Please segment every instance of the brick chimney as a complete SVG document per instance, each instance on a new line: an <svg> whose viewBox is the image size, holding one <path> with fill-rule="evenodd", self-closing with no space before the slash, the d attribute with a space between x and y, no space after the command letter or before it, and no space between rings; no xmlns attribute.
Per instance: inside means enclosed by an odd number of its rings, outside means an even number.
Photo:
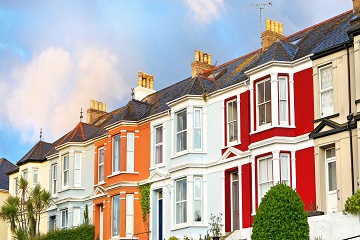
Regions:
<svg viewBox="0 0 360 240"><path fill-rule="evenodd" d="M88 110L87 111L87 122L88 124L92 124L97 118L106 113L106 103L99 102L95 100L90 100L90 106Z"/></svg>
<svg viewBox="0 0 360 240"><path fill-rule="evenodd" d="M356 14L357 12L358 17L360 14L360 0L353 0L353 10Z"/></svg>
<svg viewBox="0 0 360 240"><path fill-rule="evenodd" d="M154 76L144 73L140 71L139 73L138 71L138 85L134 90L134 97L135 99L140 101L147 96L155 92L154 87Z"/></svg>
<svg viewBox="0 0 360 240"><path fill-rule="evenodd" d="M266 19L266 30L262 32L262 50L266 50L267 49L278 39L284 39L285 37L283 34L283 24L275 21L274 20Z"/></svg>
<svg viewBox="0 0 360 240"><path fill-rule="evenodd" d="M213 67L211 64L212 64L212 55L207 53L196 50L195 53L195 61L193 61L191 65L192 69L192 77L193 77L202 72L202 71Z"/></svg>

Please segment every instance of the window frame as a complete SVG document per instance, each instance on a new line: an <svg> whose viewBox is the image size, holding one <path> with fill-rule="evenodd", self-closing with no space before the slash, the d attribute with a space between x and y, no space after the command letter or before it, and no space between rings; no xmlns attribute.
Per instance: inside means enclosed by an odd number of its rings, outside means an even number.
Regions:
<svg viewBox="0 0 360 240"><path fill-rule="evenodd" d="M233 97L235 98L230 99L227 101L226 102L226 125L227 143L230 144L237 143L239 140L239 130L238 125L239 121L238 112L239 114L238 107L238 102L237 97ZM233 106L235 106L236 114L235 113L235 118L230 121L229 122L230 115L229 117L230 110L229 112L230 107L230 103ZM230 134L230 124L234 124L234 128L236 130L232 132L235 133L235 138L232 138Z"/></svg>
<svg viewBox="0 0 360 240"><path fill-rule="evenodd" d="M18 196L19 190L19 177L15 177L14 180L14 195L17 196Z"/></svg>
<svg viewBox="0 0 360 240"><path fill-rule="evenodd" d="M279 121L280 125L288 125L289 123L289 94L288 90L289 88L288 77L286 76L279 76L278 94L279 98L278 100L279 102L278 107L279 111ZM282 115L281 114L281 108L283 102L285 106L285 119L281 119ZM285 96L282 96L282 92L281 89L282 83L285 83Z"/></svg>
<svg viewBox="0 0 360 240"><path fill-rule="evenodd" d="M81 187L81 164L82 156L81 152L75 152L74 155L74 183L74 187ZM77 182L77 176L76 176L78 173L78 178L79 182ZM78 157L78 167L77 164L77 155Z"/></svg>
<svg viewBox="0 0 360 240"><path fill-rule="evenodd" d="M111 197L112 201L111 210L112 221L111 222L111 236L114 237L120 236L120 223L121 219L120 210L120 195L115 195ZM114 226L115 220L117 224L118 222L117 231L114 235ZM115 204L114 203L115 199L117 199L118 207L118 209L114 208ZM114 217L114 213L116 213L116 218ZM117 218L117 222L116 220Z"/></svg>
<svg viewBox="0 0 360 240"><path fill-rule="evenodd" d="M64 188L68 188L70 183L69 184L70 180L70 161L69 154L67 154L63 156L62 167L62 187ZM65 169L65 163L67 160L67 169ZM67 184L65 184L65 179L67 175Z"/></svg>
<svg viewBox="0 0 360 240"><path fill-rule="evenodd" d="M203 147L203 115L202 113L203 111L201 107L194 107L193 110L193 147L194 151L202 151ZM197 131L200 132L199 136L200 146L198 147L196 147L196 136L195 134ZM199 120L199 126L196 125L197 121L196 120L196 112L198 112Z"/></svg>
<svg viewBox="0 0 360 240"><path fill-rule="evenodd" d="M64 227L65 229L68 228L68 209L63 209L60 211L61 221L61 226L62 230ZM65 224L67 225L64 225L64 215L65 217Z"/></svg>
<svg viewBox="0 0 360 240"><path fill-rule="evenodd" d="M332 65L331 63L324 66L318 68L319 76L319 100L320 106L319 104L320 112L320 118L322 118L328 116L329 116L335 113L334 88L334 83L333 76ZM325 114L323 113L322 102L322 95L329 92L331 92L332 102L332 112L326 113ZM322 86L322 71L329 69L331 74L332 84L331 86L323 89Z"/></svg>
<svg viewBox="0 0 360 240"><path fill-rule="evenodd" d="M194 176L193 193L194 209L193 207L194 213L193 211L194 217L194 223L201 223L203 219L202 202L203 204L202 198L203 200L203 186L202 177L200 176ZM200 203L200 220L196 220L196 208L195 210L196 205L195 202L196 202L199 201ZM199 188L200 193L200 197L197 197L196 190L196 183L197 179L200 183L200 190Z"/></svg>
<svg viewBox="0 0 360 240"><path fill-rule="evenodd" d="M56 163L54 164L52 164L51 167L52 184L52 195L56 195L57 193L57 186L58 170L58 164Z"/></svg>
<svg viewBox="0 0 360 240"><path fill-rule="evenodd" d="M22 172L21 176L22 176L24 180L28 180L28 169L24 169Z"/></svg>
<svg viewBox="0 0 360 240"><path fill-rule="evenodd" d="M164 129L162 124L154 127L154 164L157 165L163 164L163 149L164 133ZM158 143L157 138L158 138L157 131L159 129L161 129L161 142L159 141ZM160 149L160 156L158 153L158 149ZM158 160L160 157L160 161Z"/></svg>
<svg viewBox="0 0 360 240"><path fill-rule="evenodd" d="M280 153L280 170L281 168L280 175L280 180L281 182L285 182L286 185L291 186L291 167L290 154L288 153ZM284 166L283 161L284 159L281 157L286 157L287 164L287 168L285 170ZM286 170L288 177L289 178L284 180L284 176L283 178L285 172L284 171Z"/></svg>
<svg viewBox="0 0 360 240"><path fill-rule="evenodd" d="M188 185L186 176L181 178L175 180L175 198L174 196L175 202L175 224L177 225L186 224L188 219L187 216L187 203L188 199L187 192L187 185ZM178 223L178 206L182 206L184 203L185 209L185 211L183 211L184 214L183 219L184 217L183 221L181 218ZM182 187L185 186L185 187L186 188L181 191L184 192L184 199L179 199L178 201L178 196L180 197L177 192L178 192L178 187ZM180 182L183 181L185 185L179 186L178 185L179 181ZM180 210L182 210L181 208Z"/></svg>
<svg viewBox="0 0 360 240"><path fill-rule="evenodd" d="M98 157L97 168L98 172L97 177L98 183L103 183L105 180L105 148L103 147L98 149ZM102 162L100 162L100 161L102 157ZM103 172L102 173L102 175L99 173ZM101 177L102 176L102 180L101 178L100 180Z"/></svg>
<svg viewBox="0 0 360 240"><path fill-rule="evenodd" d="M112 173L116 173L120 172L121 160L121 138L122 140L120 133L115 135L112 138L113 142L112 147ZM116 145L118 145L118 153L115 153L116 147ZM117 168L115 167L117 163ZM118 143L117 144L117 139L118 139Z"/></svg>
<svg viewBox="0 0 360 240"><path fill-rule="evenodd" d="M272 124L272 108L271 104L272 100L271 95L271 79L272 78L268 77L255 83L256 89L256 117L257 115L256 121L256 125L260 128L264 128L262 127L268 126ZM259 93L260 84L264 84L264 89L263 95L264 101L260 103L258 102L260 101L259 98L260 94ZM260 106L263 106L261 105L265 105L264 112L264 117L265 121L262 125L260 122L261 118L260 117ZM267 116L266 114L267 110L266 105L269 104L270 108L270 121L268 122L266 122ZM269 91L266 91L266 83L269 82L269 87L270 87ZM269 92L270 96L269 95L270 99L268 100L266 100L266 93Z"/></svg>
<svg viewBox="0 0 360 240"><path fill-rule="evenodd" d="M126 194L126 218L125 222L126 228L126 236L133 236L134 232L134 194ZM130 205L131 207L131 208L129 207Z"/></svg>
<svg viewBox="0 0 360 240"><path fill-rule="evenodd" d="M337 186L337 180L336 167L337 169L336 162L336 151L335 146L332 146L325 149L324 150L325 161L326 167L326 176L327 174L326 185L327 186L326 188L328 192L332 192L337 191L338 187ZM335 163L335 189L330 189L330 181L329 168L329 164L332 164L330 163ZM334 149L334 156L327 157L327 151Z"/></svg>
<svg viewBox="0 0 360 240"><path fill-rule="evenodd" d="M261 189L261 185L263 185L271 183L271 185L267 191L273 186L274 186L274 175L273 168L273 157L270 153L269 155L264 156L257 159L257 163L258 165L257 169L258 177L257 175L258 199L258 205L267 192L263 193L262 193ZM267 175L268 175L264 182L260 182L260 162L262 161L270 161L271 165L271 174L269 174L269 170L267 167ZM269 175L271 176L271 180L267 178L270 176ZM267 164L266 166L268 166Z"/></svg>
<svg viewBox="0 0 360 240"><path fill-rule="evenodd" d="M187 130L188 126L187 117L187 108L180 110L175 113L175 150L176 154L178 154L187 150ZM179 130L178 128L178 124L180 116L182 116L183 117L184 129ZM179 135L182 139L183 137L181 146L179 146L179 138L178 140Z"/></svg>
<svg viewBox="0 0 360 240"><path fill-rule="evenodd" d="M134 172L135 170L135 135L133 132L129 132L128 134L127 132L127 147L126 152L127 150L126 161L126 171L129 172ZM133 137L130 137L131 136Z"/></svg>
<svg viewBox="0 0 360 240"><path fill-rule="evenodd" d="M38 183L39 185L39 168L33 168L32 172L33 170L33 177L32 181L33 179L32 184L34 188ZM37 176L36 179L37 180L35 183L35 175Z"/></svg>
<svg viewBox="0 0 360 240"><path fill-rule="evenodd" d="M81 223L81 212L80 207L74 207L73 210L73 227L79 226ZM75 221L76 219L77 221L77 222Z"/></svg>

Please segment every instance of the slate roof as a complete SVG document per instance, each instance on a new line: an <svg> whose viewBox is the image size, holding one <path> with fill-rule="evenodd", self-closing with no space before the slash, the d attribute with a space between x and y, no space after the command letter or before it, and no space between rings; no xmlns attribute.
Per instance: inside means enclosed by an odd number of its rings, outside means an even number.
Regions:
<svg viewBox="0 0 360 240"><path fill-rule="evenodd" d="M39 141L29 152L25 154L25 156L20 159L17 163L17 167L18 166L22 165L28 162L39 162L44 161L46 156L54 146L52 143L48 143L43 141Z"/></svg>
<svg viewBox="0 0 360 240"><path fill-rule="evenodd" d="M9 190L9 177L6 173L16 167L15 165L10 162L6 159L4 158L0 158L0 189L5 190Z"/></svg>

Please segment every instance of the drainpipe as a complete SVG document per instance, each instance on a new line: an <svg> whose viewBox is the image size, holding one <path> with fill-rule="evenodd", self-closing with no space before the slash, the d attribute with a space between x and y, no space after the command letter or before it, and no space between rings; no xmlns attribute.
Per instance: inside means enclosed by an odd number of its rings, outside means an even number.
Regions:
<svg viewBox="0 0 360 240"><path fill-rule="evenodd" d="M347 44L344 44L345 48L346 46L347 54L347 61L348 89L348 102L349 114L347 117L348 123L347 121L347 126L349 134L350 146L350 151L351 169L352 189L352 195L354 195L355 191L354 180L354 176L353 149L352 133L352 129L350 127L351 122L353 119L353 113L351 110L351 90L350 67L350 63L349 48Z"/></svg>

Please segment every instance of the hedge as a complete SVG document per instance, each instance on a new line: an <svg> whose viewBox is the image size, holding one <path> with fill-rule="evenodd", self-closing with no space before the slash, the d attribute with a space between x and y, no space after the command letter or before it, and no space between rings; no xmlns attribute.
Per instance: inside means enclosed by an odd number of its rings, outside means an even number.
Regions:
<svg viewBox="0 0 360 240"><path fill-rule="evenodd" d="M83 224L78 227L69 229L64 229L52 231L48 233L45 235L38 237L37 240L93 240L94 238L95 233L94 226L89 224Z"/></svg>

